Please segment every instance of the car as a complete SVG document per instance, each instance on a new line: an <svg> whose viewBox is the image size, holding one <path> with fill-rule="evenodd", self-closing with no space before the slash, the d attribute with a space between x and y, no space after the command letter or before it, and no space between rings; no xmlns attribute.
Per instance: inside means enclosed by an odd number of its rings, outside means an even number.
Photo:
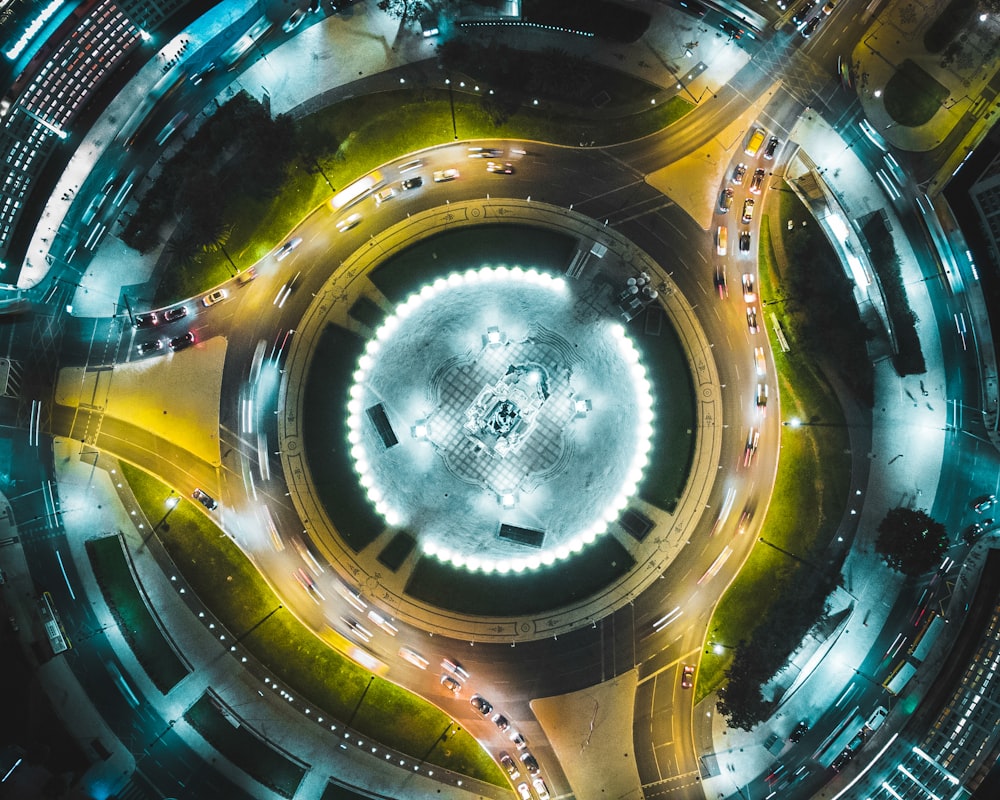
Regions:
<svg viewBox="0 0 1000 800"><path fill-rule="evenodd" d="M238 273L236 277L236 281L238 285L246 285L257 277L257 273L255 267L252 266Z"/></svg>
<svg viewBox="0 0 1000 800"><path fill-rule="evenodd" d="M521 775L516 763L509 753L505 751L501 751L498 756L498 761L512 780L516 780Z"/></svg>
<svg viewBox="0 0 1000 800"><path fill-rule="evenodd" d="M445 182L457 179L460 175L459 171L454 168L435 171L433 174L433 180L436 182Z"/></svg>
<svg viewBox="0 0 1000 800"><path fill-rule="evenodd" d="M134 315L133 327L137 329L142 329L154 327L159 324L159 316L154 312L149 312L149 313Z"/></svg>
<svg viewBox="0 0 1000 800"><path fill-rule="evenodd" d="M493 712L493 708L492 704L479 694L474 694L470 699L470 704L485 717L489 715Z"/></svg>
<svg viewBox="0 0 1000 800"><path fill-rule="evenodd" d="M404 173L422 167L424 162L420 159L416 159L405 163L399 167L399 172Z"/></svg>
<svg viewBox="0 0 1000 800"><path fill-rule="evenodd" d="M963 531L962 536L963 539L966 543L971 544L975 542L984 531L984 526L980 523L976 522L969 526Z"/></svg>
<svg viewBox="0 0 1000 800"><path fill-rule="evenodd" d="M748 198L744 201L742 213L742 220L743 224L749 224L752 220L755 202L753 198Z"/></svg>
<svg viewBox="0 0 1000 800"><path fill-rule="evenodd" d="M791 22L795 25L799 25L805 22L808 16L818 3L818 0L805 0L795 11L791 17Z"/></svg>
<svg viewBox="0 0 1000 800"><path fill-rule="evenodd" d="M154 340L144 342L137 345L137 351L139 355L146 355L152 352L162 350L163 346L163 343L161 339L156 339Z"/></svg>
<svg viewBox="0 0 1000 800"><path fill-rule="evenodd" d="M737 164L732 173L732 182L736 184L742 184L747 170L747 165L741 162Z"/></svg>
<svg viewBox="0 0 1000 800"><path fill-rule="evenodd" d="M752 306L747 306L746 311L746 315L749 332L752 334L756 334L759 330L757 320L756 309Z"/></svg>
<svg viewBox="0 0 1000 800"><path fill-rule="evenodd" d="M750 466L759 444L760 432L758 428L751 428L748 434L748 438L745 447L743 465L746 467Z"/></svg>
<svg viewBox="0 0 1000 800"><path fill-rule="evenodd" d="M429 661L421 655L409 647L402 647L398 652L399 656L412 665L420 669L425 670L429 664Z"/></svg>
<svg viewBox="0 0 1000 800"><path fill-rule="evenodd" d="M549 800L550 796L548 789L544 781L541 777L536 777L532 780L532 784L539 799L540 800Z"/></svg>
<svg viewBox="0 0 1000 800"><path fill-rule="evenodd" d="M524 750L527 746L527 742L523 734L512 728L507 731L509 740L517 747L518 750Z"/></svg>
<svg viewBox="0 0 1000 800"><path fill-rule="evenodd" d="M831 769L835 772L839 772L847 763L853 759L855 753L849 748L845 748L834 760L831 764Z"/></svg>
<svg viewBox="0 0 1000 800"><path fill-rule="evenodd" d="M530 789L527 783L522 782L516 787L519 797L523 800L534 800Z"/></svg>
<svg viewBox="0 0 1000 800"><path fill-rule="evenodd" d="M277 261L281 261L289 255L302 244L303 240L301 237L296 237L284 243L276 252L275 256Z"/></svg>
<svg viewBox="0 0 1000 800"><path fill-rule="evenodd" d="M420 176L415 176L413 177L402 180L400 184L402 190L407 191L419 188L423 185L423 178Z"/></svg>
<svg viewBox="0 0 1000 800"><path fill-rule="evenodd" d="M174 308L172 308L163 313L163 322L172 322L183 318L187 316L189 312L187 307L182 305Z"/></svg>
<svg viewBox="0 0 1000 800"><path fill-rule="evenodd" d="M972 509L978 513L981 513L991 507L994 503L996 499L995 494L991 494L979 498L973 502Z"/></svg>
<svg viewBox="0 0 1000 800"><path fill-rule="evenodd" d="M364 643L369 643L373 637L372 633L352 617L341 617L341 619L351 634Z"/></svg>
<svg viewBox="0 0 1000 800"><path fill-rule="evenodd" d="M759 383L756 390L755 397L755 404L761 415L765 415L768 398L768 385L765 383Z"/></svg>
<svg viewBox="0 0 1000 800"><path fill-rule="evenodd" d="M762 168L757 168L752 177L749 189L753 194L760 194L762 189L762 184L765 174L765 170Z"/></svg>
<svg viewBox="0 0 1000 800"><path fill-rule="evenodd" d="M207 76L216 69L215 63L211 62L199 70L193 73L190 79L193 85L198 85L204 81Z"/></svg>
<svg viewBox="0 0 1000 800"><path fill-rule="evenodd" d="M719 226L717 230L717 254L724 257L727 253L727 248L728 232L726 226Z"/></svg>
<svg viewBox="0 0 1000 800"><path fill-rule="evenodd" d="M308 12L304 9L296 9L285 21L282 25L282 30L287 33L288 33L296 29L304 20Z"/></svg>
<svg viewBox="0 0 1000 800"><path fill-rule="evenodd" d="M726 188L721 192L719 204L719 211L723 213L728 212L732 204L734 196L734 190L731 188Z"/></svg>
<svg viewBox="0 0 1000 800"><path fill-rule="evenodd" d="M201 302L206 307L210 307L226 299L227 295L226 291L222 289L219 289L203 297Z"/></svg>
<svg viewBox="0 0 1000 800"><path fill-rule="evenodd" d="M745 533L751 521L752 521L755 509L753 505L746 505L741 514L737 529L737 534L741 535Z"/></svg>
<svg viewBox="0 0 1000 800"><path fill-rule="evenodd" d="M780 777L785 771L787 767L779 762L775 762L769 770L765 778L766 783L770 786L773 787Z"/></svg>
<svg viewBox="0 0 1000 800"><path fill-rule="evenodd" d="M811 19L802 27L801 31L803 38L809 38L816 30L822 20L822 16L818 15Z"/></svg>
<svg viewBox="0 0 1000 800"><path fill-rule="evenodd" d="M764 141L766 134L765 129L758 127L752 133L745 150L745 154L752 157L755 157Z"/></svg>
<svg viewBox="0 0 1000 800"><path fill-rule="evenodd" d="M719 23L719 28L725 33L729 35L731 39L737 40L741 39L745 31L735 24L727 20L725 20Z"/></svg>
<svg viewBox="0 0 1000 800"><path fill-rule="evenodd" d="M495 174L504 174L506 175L513 174L515 170L511 162L495 162L491 161L487 163L487 172Z"/></svg>
<svg viewBox="0 0 1000 800"><path fill-rule="evenodd" d="M726 276L724 267L722 265L718 265L715 272L714 283L721 299L725 299L728 295L728 290Z"/></svg>
<svg viewBox="0 0 1000 800"><path fill-rule="evenodd" d="M334 581L334 589L351 605L359 611L364 612L367 608L367 604L364 600L359 591L339 581Z"/></svg>
<svg viewBox="0 0 1000 800"><path fill-rule="evenodd" d="M751 236L750 231L746 230L741 233L739 239L739 250L742 252L749 252L751 248Z"/></svg>
<svg viewBox="0 0 1000 800"><path fill-rule="evenodd" d="M532 775L536 775L539 773L540 769L536 759L534 757L530 752L525 751L520 756L520 760L527 770Z"/></svg>
<svg viewBox="0 0 1000 800"><path fill-rule="evenodd" d="M744 273L742 276L742 284L744 301L747 303L751 303L755 302L757 298L755 290L755 283L754 276L750 273Z"/></svg>
<svg viewBox="0 0 1000 800"><path fill-rule="evenodd" d="M822 6L822 13L825 15L830 15L836 6L835 0L829 0Z"/></svg>
<svg viewBox="0 0 1000 800"><path fill-rule="evenodd" d="M199 488L195 488L192 492L192 497L204 506L207 510L214 510L219 506L215 499Z"/></svg>
<svg viewBox="0 0 1000 800"><path fill-rule="evenodd" d="M503 150L495 148L475 147L470 147L468 150L468 158L495 158L503 155Z"/></svg>
<svg viewBox="0 0 1000 800"><path fill-rule="evenodd" d="M764 347L757 347L754 351L754 356L756 372L758 376L763 376L766 372L766 364L764 352Z"/></svg>
<svg viewBox="0 0 1000 800"><path fill-rule="evenodd" d="M191 330L181 335L173 338L169 340L169 346L172 350L177 351L185 349L191 346L195 343L195 335Z"/></svg>
<svg viewBox="0 0 1000 800"><path fill-rule="evenodd" d="M440 683L454 694L457 695L461 692L461 684L452 676L446 673L442 673L440 677Z"/></svg>
<svg viewBox="0 0 1000 800"><path fill-rule="evenodd" d="M368 618L378 627L389 635L394 637L398 632L398 628L375 609L371 609L368 613Z"/></svg>
<svg viewBox="0 0 1000 800"><path fill-rule="evenodd" d="M354 213L339 221L336 225L337 230L342 233L352 229L358 225L363 217L358 213Z"/></svg>
<svg viewBox="0 0 1000 800"><path fill-rule="evenodd" d="M793 743L798 743L809 729L809 723L805 720L801 720L797 724L788 737L789 741Z"/></svg>
<svg viewBox="0 0 1000 800"><path fill-rule="evenodd" d="M396 196L396 192L392 187L387 187L374 194L375 203L378 206Z"/></svg>
<svg viewBox="0 0 1000 800"><path fill-rule="evenodd" d="M509 720L502 714L498 712L492 716L492 720L500 731L506 731L510 726Z"/></svg>
<svg viewBox="0 0 1000 800"><path fill-rule="evenodd" d="M693 685L693 677L695 670L694 665L687 664L683 666L681 678L681 686L685 689L690 689Z"/></svg>
<svg viewBox="0 0 1000 800"><path fill-rule="evenodd" d="M459 662L444 658L441 663L441 667L447 671L455 675L461 680L465 680L469 679L470 675L466 669Z"/></svg>
<svg viewBox="0 0 1000 800"><path fill-rule="evenodd" d="M780 141L777 136L772 136L769 140L763 154L764 158L768 160L773 159L777 151Z"/></svg>

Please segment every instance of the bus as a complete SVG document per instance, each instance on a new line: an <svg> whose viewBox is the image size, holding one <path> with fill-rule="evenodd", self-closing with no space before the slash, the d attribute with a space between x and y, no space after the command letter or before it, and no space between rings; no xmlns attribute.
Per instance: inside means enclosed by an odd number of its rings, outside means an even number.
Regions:
<svg viewBox="0 0 1000 800"><path fill-rule="evenodd" d="M144 130L157 106L175 92L186 78L185 70L175 67L158 81L116 134L115 141L121 144L126 149L132 147L138 137Z"/></svg>
<svg viewBox="0 0 1000 800"><path fill-rule="evenodd" d="M42 594L39 604L39 612L54 655L57 655L70 649L72 645L65 633L63 626L54 605L51 594L47 591Z"/></svg>
<svg viewBox="0 0 1000 800"><path fill-rule="evenodd" d="M338 192L329 202L331 207L335 211L339 211L359 201L378 188L384 183L384 179L380 171L374 171Z"/></svg>
<svg viewBox="0 0 1000 800"><path fill-rule="evenodd" d="M265 36L274 25L265 16L259 19L220 56L221 63L229 70L234 70L252 46Z"/></svg>
<svg viewBox="0 0 1000 800"><path fill-rule="evenodd" d="M917 637L910 649L910 658L915 662L920 663L924 661L928 653L935 643L941 634L945 623L941 616L935 614Z"/></svg>

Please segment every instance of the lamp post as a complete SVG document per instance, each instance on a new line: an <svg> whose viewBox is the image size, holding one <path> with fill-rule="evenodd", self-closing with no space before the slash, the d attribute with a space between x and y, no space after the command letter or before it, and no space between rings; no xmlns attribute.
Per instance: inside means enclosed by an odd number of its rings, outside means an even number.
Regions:
<svg viewBox="0 0 1000 800"><path fill-rule="evenodd" d="M148 534L143 538L141 546L146 546L150 538L163 526L165 530L169 530L169 525L167 525L167 520L172 512L179 504L180 498L172 489L165 501L166 511L159 521L153 526Z"/></svg>

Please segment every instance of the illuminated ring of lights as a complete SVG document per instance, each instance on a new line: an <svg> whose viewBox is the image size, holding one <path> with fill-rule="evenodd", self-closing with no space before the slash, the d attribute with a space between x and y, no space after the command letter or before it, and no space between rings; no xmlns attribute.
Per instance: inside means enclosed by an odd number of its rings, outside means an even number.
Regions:
<svg viewBox="0 0 1000 800"><path fill-rule="evenodd" d="M383 323L359 358L348 399L348 434L354 466L367 497L388 526L407 530L419 539L424 552L448 564L474 571L506 573L537 569L571 557L596 540L617 519L639 488L648 459L653 431L653 397L639 353L621 325L610 317L585 320L575 313L580 304L563 278L527 268L486 267L442 277L408 297ZM446 457L423 437L421 421L435 405L429 387L432 372L440 375L442 363L461 358L484 358L469 353L486 353L500 325L530 333L539 315L546 323L561 320L583 352L595 354L600 375L589 371L586 356L575 359L579 366L565 382L574 384L562 401L575 397L573 407L585 421L569 421L560 432L572 440L572 464L520 497L526 516L545 509L557 523L545 529L545 537L556 542L525 555L525 547L498 538L499 523L521 524L517 512L502 498L458 479L445 467ZM430 469L434 481L449 480L458 498L469 493L469 507L456 504L432 517L426 507ZM584 469L605 468L600 480L587 484L586 498L559 493L560 481L577 486ZM384 410L396 443L387 446L371 416L373 407ZM414 383L397 380L401 369L421 373ZM531 334L504 343L535 344ZM474 520L493 520L492 529L476 528ZM454 432L455 408L450 408L446 422ZM582 400L578 389L594 397L594 406ZM463 548L454 544L456 537L469 546ZM469 436L458 440L467 450Z"/></svg>

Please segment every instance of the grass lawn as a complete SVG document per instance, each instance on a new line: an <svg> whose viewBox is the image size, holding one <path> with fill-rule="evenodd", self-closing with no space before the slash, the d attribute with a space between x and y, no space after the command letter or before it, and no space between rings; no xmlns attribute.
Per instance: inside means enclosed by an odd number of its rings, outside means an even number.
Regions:
<svg viewBox="0 0 1000 800"><path fill-rule="evenodd" d="M898 67L885 86L884 95L885 109L898 124L914 127L922 125L929 121L941 107L943 102L949 96L949 90L935 79L912 60L906 59Z"/></svg>
<svg viewBox="0 0 1000 800"><path fill-rule="evenodd" d="M768 507L755 509L758 516L766 511L759 536L776 547L758 541L742 570L717 606L706 638L731 647L751 636L757 624L771 604L781 602L780 585L783 580L810 581L815 572L803 561L826 567L823 553L834 535L844 512L850 478L850 444L843 414L834 394L811 360L796 351L794 320L782 311L782 303L765 307L765 328L771 337L780 394L782 420L797 417L804 421L822 424L781 428L781 452L775 486ZM697 685L697 699L702 699L720 687L732 658L732 650L725 648L722 654L707 652L702 656ZM761 225L759 296L764 299L780 297L766 216ZM769 314L775 312L792 349L783 354L772 331ZM775 548L792 553L797 559Z"/></svg>
<svg viewBox="0 0 1000 800"><path fill-rule="evenodd" d="M102 592L123 636L154 684L165 695L190 672L162 634L137 587L118 536L113 535L87 541L86 546L91 563Z"/></svg>
<svg viewBox="0 0 1000 800"><path fill-rule="evenodd" d="M417 150L453 141L451 107L445 90L425 89L390 92L352 98L310 115L302 124L330 135L342 143L337 157L321 163L333 186L341 188L385 162ZM695 106L678 97L633 116L596 121L559 117L544 109L523 108L503 125L496 127L476 100L456 93L454 104L459 138L514 138L577 145L584 141L602 145L628 140L655 132L681 118ZM295 167L282 190L271 197L247 196L237 199L233 230L225 248L239 268L243 270L273 250L302 219L318 208L318 213L329 213L322 204L333 194L323 177ZM228 278L230 267L222 252L205 254L198 269L185 270L159 291L155 302L163 305L198 294Z"/></svg>
<svg viewBox="0 0 1000 800"><path fill-rule="evenodd" d="M220 710L211 696L205 693L184 715L185 719L217 750L256 780L287 799L293 797L306 772L305 768L295 763L242 726L236 727Z"/></svg>
<svg viewBox="0 0 1000 800"><path fill-rule="evenodd" d="M324 643L286 610L243 553L203 514L197 512L191 501L183 500L169 516L169 531L161 528L160 537L182 575L203 604L247 650L295 695L341 721L354 717L352 727L367 738L392 745L405 754L498 786L508 786L505 775L473 737L462 729L449 738L446 751L435 744L452 719L440 709L383 678L376 677ZM148 519L158 519L170 490L149 474L123 463L120 468Z"/></svg>

